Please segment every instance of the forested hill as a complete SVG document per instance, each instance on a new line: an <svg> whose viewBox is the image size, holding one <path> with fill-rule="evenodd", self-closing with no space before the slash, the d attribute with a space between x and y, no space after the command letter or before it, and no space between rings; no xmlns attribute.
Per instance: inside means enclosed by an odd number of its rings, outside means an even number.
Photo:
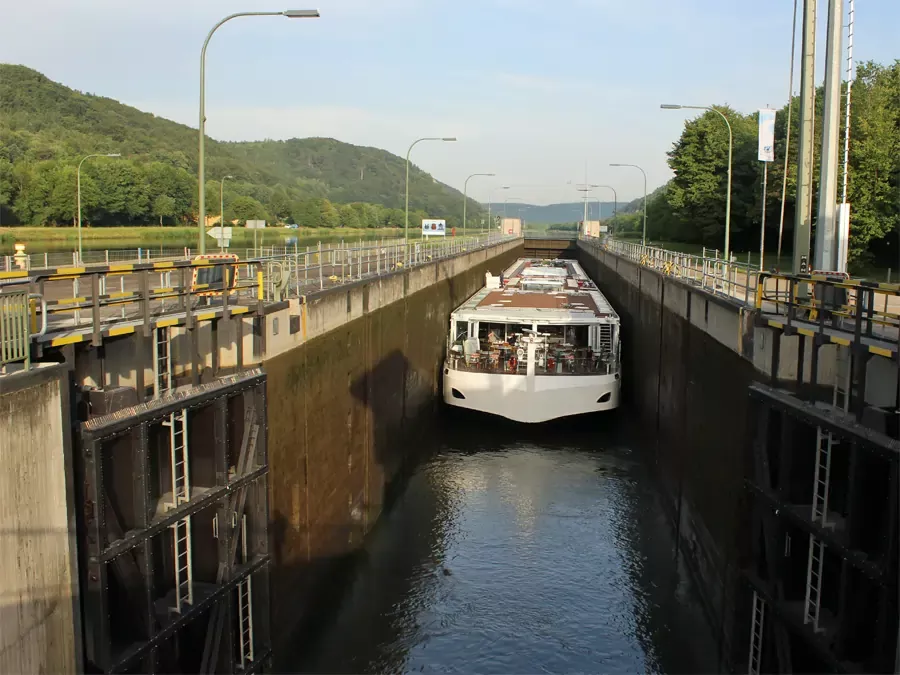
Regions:
<svg viewBox="0 0 900 675"><path fill-rule="evenodd" d="M196 220L197 130L101 97L74 91L24 66L0 64L0 202L4 224L70 224L74 216L75 170L79 158L95 153L121 153L121 159L90 159L82 168L82 186L85 215L95 225L159 223L172 224ZM226 218L264 217L313 226L368 226L397 225L404 198L405 160L381 149L356 146L331 139L312 138L232 143L206 139L207 214L218 214L220 177L229 175L235 178L225 182ZM414 167L411 172L410 209L451 220L461 218L462 194ZM347 208L342 219L338 206L358 202L355 210L357 223ZM469 201L470 213L479 213L479 204Z"/></svg>

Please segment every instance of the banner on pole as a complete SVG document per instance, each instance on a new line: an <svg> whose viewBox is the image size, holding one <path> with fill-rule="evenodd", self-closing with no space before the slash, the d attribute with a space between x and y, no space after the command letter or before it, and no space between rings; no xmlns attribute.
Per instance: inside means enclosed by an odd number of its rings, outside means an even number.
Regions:
<svg viewBox="0 0 900 675"><path fill-rule="evenodd" d="M776 110L772 109L759 109L759 130L758 134L759 138L758 157L759 161L768 162L774 161L774 135Z"/></svg>

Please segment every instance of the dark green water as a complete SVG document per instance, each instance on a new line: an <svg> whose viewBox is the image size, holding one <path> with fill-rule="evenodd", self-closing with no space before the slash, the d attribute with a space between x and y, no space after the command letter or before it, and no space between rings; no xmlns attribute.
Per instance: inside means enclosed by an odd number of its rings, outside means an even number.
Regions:
<svg viewBox="0 0 900 675"><path fill-rule="evenodd" d="M366 554L336 612L313 643L297 646L298 668L309 672L449 672L472 673L605 672L713 672L718 657L686 573L675 557L671 535L648 470L622 432L602 429L614 419L600 416L540 429L495 423L479 417L445 420L436 432L438 450L416 470L370 540Z"/></svg>

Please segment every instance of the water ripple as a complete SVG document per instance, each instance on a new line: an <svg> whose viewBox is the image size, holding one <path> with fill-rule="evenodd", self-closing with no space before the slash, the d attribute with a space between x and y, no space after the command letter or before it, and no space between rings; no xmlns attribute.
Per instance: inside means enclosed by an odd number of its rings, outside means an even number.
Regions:
<svg viewBox="0 0 900 675"><path fill-rule="evenodd" d="M683 573L676 573L669 534L645 469L627 447L556 447L547 443L501 442L483 448L475 435L455 434L443 451L420 467L376 535L392 542L369 554L385 559L362 570L334 625L325 636L309 669L316 672L436 672L449 673L697 671L709 667L695 660L686 645L703 632Z"/></svg>

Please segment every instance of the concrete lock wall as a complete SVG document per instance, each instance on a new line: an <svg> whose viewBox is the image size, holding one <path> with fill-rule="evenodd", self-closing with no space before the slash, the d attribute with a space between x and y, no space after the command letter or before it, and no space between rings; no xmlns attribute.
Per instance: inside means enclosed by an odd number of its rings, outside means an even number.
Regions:
<svg viewBox="0 0 900 675"><path fill-rule="evenodd" d="M757 376L752 360L744 355L750 323L743 309L735 303L713 297L635 263L579 243L579 259L621 315L623 350L623 393L654 440L654 460L669 503L671 517L684 554L704 592L704 606L712 626L721 627L720 637L726 644L731 632L731 597L737 577L737 565L743 554L740 533L746 524L743 503L743 479L749 465L744 441L748 400L747 387Z"/></svg>
<svg viewBox="0 0 900 675"><path fill-rule="evenodd" d="M69 433L69 374L65 365L37 365L32 371L5 376L0 391L0 445L4 467L0 475L0 648L0 673L78 673L81 665L81 633L76 591L78 582L75 533Z"/></svg>
<svg viewBox="0 0 900 675"><path fill-rule="evenodd" d="M139 333L104 340L102 353L86 343L78 345L75 375L76 381L80 386L88 388L137 387L138 364L145 363L143 378L145 385L149 387L153 381L153 336L141 340ZM254 334L254 318L243 315L238 315L225 320L204 321L197 324L197 343L202 377L213 368L213 331L217 331L218 355L218 368L225 370L236 368L238 359L237 336L239 331L243 345L243 365L247 367L259 364L262 360L260 342ZM188 330L182 326L170 326L173 371L176 379L182 381L192 373L192 342Z"/></svg>
<svg viewBox="0 0 900 675"><path fill-rule="evenodd" d="M674 527L685 557L699 583L709 620L719 630L722 654L727 658L734 653L729 642L733 633L733 596L740 566L749 561L749 517L743 479L751 474L751 459L746 438L751 436L748 387L754 381L772 381L772 353L778 335L774 330L754 325L753 311L730 299L717 297L587 243L579 241L579 258L622 317L623 349L623 394L652 436L657 473L667 494ZM799 335L782 337L776 379L787 385L811 381L813 337ZM897 388L897 366L882 358L868 361L865 400L871 405L893 406ZM820 346L817 384L833 387L840 355L835 345ZM804 341L803 362L799 358L800 340Z"/></svg>
<svg viewBox="0 0 900 675"><path fill-rule="evenodd" d="M439 400L441 370L451 311L484 285L485 271L498 274L522 254L522 241L518 240L400 273L323 292L267 316L266 357L271 528L275 561L273 573L273 625L276 630L276 647L294 634L322 587L322 578L351 558L381 513L390 482L417 450L416 438ZM289 327L294 315L295 332Z"/></svg>

